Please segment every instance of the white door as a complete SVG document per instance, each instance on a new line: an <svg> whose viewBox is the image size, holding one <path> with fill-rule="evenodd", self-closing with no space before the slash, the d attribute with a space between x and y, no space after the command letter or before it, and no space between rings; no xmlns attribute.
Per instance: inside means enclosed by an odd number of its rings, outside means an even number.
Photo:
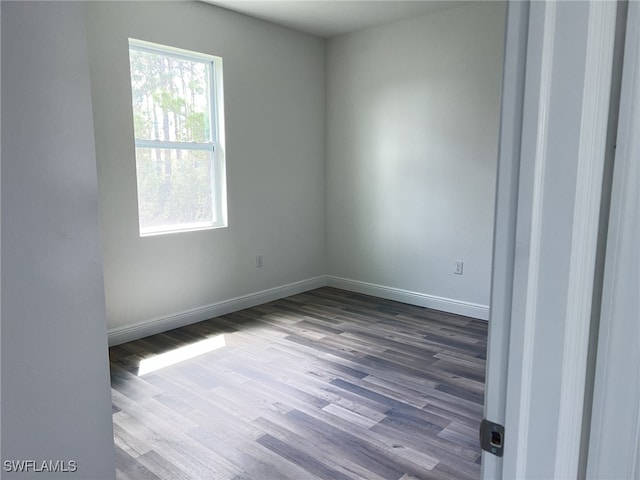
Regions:
<svg viewBox="0 0 640 480"><path fill-rule="evenodd" d="M483 453L483 478L576 478L579 471L587 361L604 160L605 155L616 14L615 2L535 2L510 2L508 11L494 254L494 264L485 407L486 418L505 425L504 458Z"/></svg>

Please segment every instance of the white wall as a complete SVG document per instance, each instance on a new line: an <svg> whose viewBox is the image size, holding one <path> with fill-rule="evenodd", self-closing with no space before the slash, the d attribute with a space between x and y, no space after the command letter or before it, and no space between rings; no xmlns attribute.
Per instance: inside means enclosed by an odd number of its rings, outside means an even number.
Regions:
<svg viewBox="0 0 640 480"><path fill-rule="evenodd" d="M433 305L447 308L467 302L483 308L474 310L479 314L489 303L491 257L505 10L502 3L479 2L339 37L328 42L327 119L327 243L328 273L333 276L414 292L436 301ZM464 276L453 275L454 261L464 261Z"/></svg>
<svg viewBox="0 0 640 480"><path fill-rule="evenodd" d="M114 478L113 447L101 252L99 239L98 200L88 64L83 5L79 3L2 2L2 306L2 410L1 414L2 460L77 461L76 474L57 475L29 472L21 474L2 473L2 478L64 478L101 479Z"/></svg>
<svg viewBox="0 0 640 480"><path fill-rule="evenodd" d="M92 88L104 250L106 302L109 329L114 329L171 315L325 274L324 225L324 98L324 40L198 2L92 2L87 6ZM138 234L134 147L128 64L128 36L223 57L224 68L229 228L142 238ZM256 269L254 256L260 252L264 257L264 267Z"/></svg>

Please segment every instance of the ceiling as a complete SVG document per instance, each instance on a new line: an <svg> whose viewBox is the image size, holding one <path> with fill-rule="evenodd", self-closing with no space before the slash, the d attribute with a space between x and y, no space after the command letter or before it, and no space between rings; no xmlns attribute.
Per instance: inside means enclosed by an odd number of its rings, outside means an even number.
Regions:
<svg viewBox="0 0 640 480"><path fill-rule="evenodd" d="M471 2L458 0L417 0L411 1L397 0L237 0L201 0L208 3L311 34L326 38L352 32L366 28L456 7Z"/></svg>

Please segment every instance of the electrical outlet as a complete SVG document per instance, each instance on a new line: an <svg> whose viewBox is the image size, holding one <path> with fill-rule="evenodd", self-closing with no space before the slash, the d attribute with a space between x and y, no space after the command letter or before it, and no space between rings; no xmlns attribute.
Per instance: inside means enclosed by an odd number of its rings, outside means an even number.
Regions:
<svg viewBox="0 0 640 480"><path fill-rule="evenodd" d="M463 262L461 261L456 261L454 265L454 274L461 275L463 275Z"/></svg>
<svg viewBox="0 0 640 480"><path fill-rule="evenodd" d="M256 254L256 268L261 268L263 265L263 258L262 254L258 254L257 256Z"/></svg>

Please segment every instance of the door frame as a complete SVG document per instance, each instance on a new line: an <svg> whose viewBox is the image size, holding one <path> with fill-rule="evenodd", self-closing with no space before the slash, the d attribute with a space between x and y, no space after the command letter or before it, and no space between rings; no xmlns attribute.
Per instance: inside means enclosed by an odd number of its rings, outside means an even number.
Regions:
<svg viewBox="0 0 640 480"><path fill-rule="evenodd" d="M508 2L506 18L503 69L501 115L498 153L499 157L496 185L494 224L489 328L485 385L484 417L504 426L505 420L508 362L514 267L519 169L527 44L529 17L529 1L517 2ZM482 451L482 468L483 478L492 479L501 478L502 458Z"/></svg>
<svg viewBox="0 0 640 480"><path fill-rule="evenodd" d="M511 40L506 43L496 217L496 231L487 374L486 418L506 425L503 460L483 452L483 478L576 478L580 467L580 450L587 375L592 302L598 244L600 203L605 156L616 21L616 2L564 2L543 1L537 2L509 2L506 33ZM518 59L525 47L523 75ZM516 181L500 183L502 177ZM508 209L500 202L510 200ZM512 244L504 243L512 235Z"/></svg>
<svg viewBox="0 0 640 480"><path fill-rule="evenodd" d="M640 3L629 2L622 80L617 145L613 180L599 332L587 470L587 478L599 479L640 478L640 356L640 323L637 316L640 311L640 207L640 75Z"/></svg>

